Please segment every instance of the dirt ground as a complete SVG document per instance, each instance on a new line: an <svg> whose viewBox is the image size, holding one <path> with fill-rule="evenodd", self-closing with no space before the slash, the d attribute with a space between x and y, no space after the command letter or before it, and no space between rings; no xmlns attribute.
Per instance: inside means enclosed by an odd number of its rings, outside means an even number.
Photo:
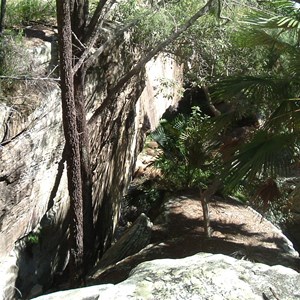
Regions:
<svg viewBox="0 0 300 300"><path fill-rule="evenodd" d="M115 265L110 267L99 276L90 281L90 284L111 283L117 283L127 278L132 268L144 261L163 258L181 258L201 252L220 253L232 256L238 259L244 259L256 262L265 263L271 265L279 264L288 266L300 272L300 259L292 255L293 254L288 243L279 230L268 221L264 219L255 211L233 200L222 200L219 198L210 203L210 208L211 226L213 231L212 236L209 240L204 236L202 212L201 204L196 194L189 195L175 196L165 203L161 209L159 217L153 222L152 235L150 244L140 252L123 260Z"/></svg>

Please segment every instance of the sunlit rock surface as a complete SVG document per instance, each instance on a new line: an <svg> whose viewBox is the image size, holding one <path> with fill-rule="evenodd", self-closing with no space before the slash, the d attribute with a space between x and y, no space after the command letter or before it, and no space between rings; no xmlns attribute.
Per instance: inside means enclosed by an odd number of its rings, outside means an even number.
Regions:
<svg viewBox="0 0 300 300"><path fill-rule="evenodd" d="M181 259L168 259L156 260L142 263L132 270L130 277L126 280L116 285L108 284L61 292L43 296L35 299L44 300L75 299L79 300L88 299L118 300L123 299L173 300L180 299L188 300L192 299L235 300L245 299L249 300L274 299L288 300L295 299L300 299L300 292L299 288L300 280L300 275L295 271L282 266L275 266L271 267L263 264L253 263L249 261L239 260L223 255L214 255L205 253L201 253L193 256Z"/></svg>

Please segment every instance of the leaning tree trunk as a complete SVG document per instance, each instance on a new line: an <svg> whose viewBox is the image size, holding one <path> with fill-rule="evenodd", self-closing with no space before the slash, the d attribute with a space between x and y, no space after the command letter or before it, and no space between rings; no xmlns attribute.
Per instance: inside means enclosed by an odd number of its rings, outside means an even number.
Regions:
<svg viewBox="0 0 300 300"><path fill-rule="evenodd" d="M1 5L0 20L0 36L3 32L4 28L4 21L6 9L6 0L1 0Z"/></svg>
<svg viewBox="0 0 300 300"><path fill-rule="evenodd" d="M63 122L64 131L66 146L67 174L68 178L68 185L70 200L70 263L71 285L77 285L83 278L83 220L81 166L80 165L80 147L79 136L77 128L76 114L76 110L74 98L74 86L72 70L72 33L71 24L70 1L56 0L59 43L60 63L61 91Z"/></svg>

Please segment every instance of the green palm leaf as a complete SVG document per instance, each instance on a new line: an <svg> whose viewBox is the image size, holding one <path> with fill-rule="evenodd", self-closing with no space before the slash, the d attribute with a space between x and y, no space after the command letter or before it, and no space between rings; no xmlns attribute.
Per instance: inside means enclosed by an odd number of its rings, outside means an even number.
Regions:
<svg viewBox="0 0 300 300"><path fill-rule="evenodd" d="M296 49L291 57L289 57L288 73L289 73L290 77L294 81L299 85L300 83L300 53L299 49Z"/></svg>
<svg viewBox="0 0 300 300"><path fill-rule="evenodd" d="M280 132L284 131L299 134L300 132L300 101L299 97L294 99L288 99L281 102L279 106L275 109L269 118L269 120L265 123L264 128L267 130L271 130L276 132Z"/></svg>
<svg viewBox="0 0 300 300"><path fill-rule="evenodd" d="M270 133L264 130L261 130L256 133L252 140L241 148L227 165L225 169L227 174L225 181L229 189L233 188L239 184L241 180L252 180L257 176L268 176L275 177L278 175L286 175L291 167L292 163L296 161L297 157L297 147L299 147L299 140L297 135L289 133L277 134Z"/></svg>
<svg viewBox="0 0 300 300"><path fill-rule="evenodd" d="M248 98L257 99L273 99L273 100L285 98L287 97L290 86L290 78L277 78L269 76L262 76L258 77L252 76L240 76L238 77L230 77L223 80L217 83L214 87L214 91L212 95L213 99L218 99L218 101L225 100L229 99L233 97L243 95Z"/></svg>
<svg viewBox="0 0 300 300"><path fill-rule="evenodd" d="M236 37L237 41L237 44L242 47L246 47L250 48L254 47L263 46L271 47L275 50L282 52L280 53L287 52L293 52L295 48L293 44L288 41L283 40L285 39L280 39L278 32L268 32L264 30L260 29L253 28L249 29L245 29L239 33L240 34ZM290 37L291 36L291 32L289 32Z"/></svg>

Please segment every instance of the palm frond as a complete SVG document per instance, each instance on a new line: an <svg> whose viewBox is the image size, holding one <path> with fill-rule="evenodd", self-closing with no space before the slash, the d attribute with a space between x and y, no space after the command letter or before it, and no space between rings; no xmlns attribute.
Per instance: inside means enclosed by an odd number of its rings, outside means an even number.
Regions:
<svg viewBox="0 0 300 300"><path fill-rule="evenodd" d="M165 147L168 140L168 137L165 132L163 127L162 126L158 126L150 135L150 136L153 140L157 142L160 147L163 148Z"/></svg>
<svg viewBox="0 0 300 300"><path fill-rule="evenodd" d="M263 204L263 211L265 212L270 205L274 200L278 200L281 196L281 193L277 183L273 178L269 178L263 182L258 188L254 196L253 200L257 202L259 199L262 200Z"/></svg>
<svg viewBox="0 0 300 300"><path fill-rule="evenodd" d="M250 76L240 76L238 77L229 77L223 80L218 82L214 87L214 91L212 94L213 99L218 99L218 101L230 99L237 96L243 95L248 98L257 99L264 99L264 98L276 100L287 97L290 84L290 80L287 78L277 78L269 76L262 76L258 77Z"/></svg>
<svg viewBox="0 0 300 300"><path fill-rule="evenodd" d="M262 46L266 46L278 51L282 53L285 52L294 52L295 48L293 41L289 41L282 38L281 39L279 34L283 32L268 32L264 29L250 28L249 29L245 29L239 32L239 33L236 37L237 44L242 47L247 48ZM288 36L292 36L290 31Z"/></svg>
<svg viewBox="0 0 300 300"><path fill-rule="evenodd" d="M237 41L240 41L243 47L270 46L274 49L283 52L293 52L298 45L300 34L300 13L299 9L296 9L294 3L291 1L276 1L276 0L269 3L274 9L274 14L269 11L254 11L241 21L242 30L240 30L237 36Z"/></svg>
<svg viewBox="0 0 300 300"><path fill-rule="evenodd" d="M264 126L265 129L279 132L286 131L293 133L300 134L300 98L296 98L292 99L288 99L281 102L279 106L275 109Z"/></svg>
<svg viewBox="0 0 300 300"><path fill-rule="evenodd" d="M263 14L257 15L251 15L240 23L250 25L255 28L274 29L286 29L288 30L294 28L299 29L300 27L300 21L295 15L291 16L286 16L278 15L271 17L269 16L271 15Z"/></svg>
<svg viewBox="0 0 300 300"><path fill-rule="evenodd" d="M293 54L293 55L289 57L289 61L288 70L287 70L289 74L291 79L295 81L296 83L300 84L300 53L299 49L296 49Z"/></svg>
<svg viewBox="0 0 300 300"><path fill-rule="evenodd" d="M296 160L298 154L297 150L299 146L299 140L297 135L290 133L275 134L264 130L259 130L254 136L251 141L242 147L227 164L225 169L227 175L225 181L229 188L233 188L239 184L241 180L252 180L257 176L268 176L275 177L278 175L283 175L287 174L291 166Z"/></svg>

